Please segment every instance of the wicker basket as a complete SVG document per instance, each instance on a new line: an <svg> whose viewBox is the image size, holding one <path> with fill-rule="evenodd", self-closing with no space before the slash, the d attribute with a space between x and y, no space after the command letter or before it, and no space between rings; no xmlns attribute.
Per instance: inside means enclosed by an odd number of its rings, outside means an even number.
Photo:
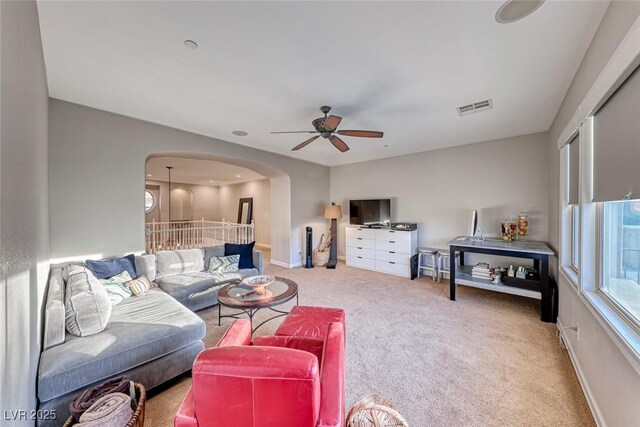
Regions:
<svg viewBox="0 0 640 427"><path fill-rule="evenodd" d="M146 389L142 384L136 383L134 385L136 391L137 399L137 406L130 421L126 425L126 427L143 427L144 425L145 404L146 400ZM68 427L76 425L78 422L72 415L66 422L63 427Z"/></svg>
<svg viewBox="0 0 640 427"><path fill-rule="evenodd" d="M347 419L347 427L375 427L379 426L392 427L408 427L408 423L400 413L394 408L392 404L381 396L373 394L365 396L356 402L349 412Z"/></svg>
<svg viewBox="0 0 640 427"><path fill-rule="evenodd" d="M325 266L329 260L329 256L330 252L328 250L322 251L317 250L319 249L314 249L312 255L313 262L314 266L321 267Z"/></svg>

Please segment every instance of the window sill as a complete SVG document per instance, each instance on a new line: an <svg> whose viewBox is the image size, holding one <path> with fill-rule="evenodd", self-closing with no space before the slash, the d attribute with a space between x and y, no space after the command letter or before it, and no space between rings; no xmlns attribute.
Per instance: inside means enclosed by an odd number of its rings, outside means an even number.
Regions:
<svg viewBox="0 0 640 427"><path fill-rule="evenodd" d="M640 375L640 334L636 328L630 324L628 320L609 304L604 297L595 291L591 291L583 290L580 297L593 315L636 371Z"/></svg>
<svg viewBox="0 0 640 427"><path fill-rule="evenodd" d="M575 292L576 294L580 294L580 289L578 273L571 267L567 266L563 266L559 269L564 278L570 283L571 287Z"/></svg>

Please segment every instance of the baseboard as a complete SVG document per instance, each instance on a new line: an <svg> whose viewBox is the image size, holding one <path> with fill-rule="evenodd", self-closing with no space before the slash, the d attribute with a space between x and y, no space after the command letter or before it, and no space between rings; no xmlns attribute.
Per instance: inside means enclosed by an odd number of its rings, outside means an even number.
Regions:
<svg viewBox="0 0 640 427"><path fill-rule="evenodd" d="M272 259L268 262L271 264L279 266L286 268L294 268L302 266L302 262L299 262L291 264L275 260Z"/></svg>
<svg viewBox="0 0 640 427"><path fill-rule="evenodd" d="M603 418L602 414L590 388L579 362L576 357L570 340L565 338L565 334L567 330L562 331L564 326L559 316L557 319L557 328L561 331L560 335L567 349L571 361L588 404L597 426L602 427L606 427L606 424Z"/></svg>

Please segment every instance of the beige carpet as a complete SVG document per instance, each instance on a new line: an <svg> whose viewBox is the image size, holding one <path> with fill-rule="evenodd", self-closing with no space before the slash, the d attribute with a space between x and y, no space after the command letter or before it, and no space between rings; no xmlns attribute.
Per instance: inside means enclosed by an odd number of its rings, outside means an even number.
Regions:
<svg viewBox="0 0 640 427"><path fill-rule="evenodd" d="M415 281L353 268L340 264L337 270L268 267L268 273L289 277L299 284L300 304L344 308L347 315L346 380L347 410L361 395L379 393L391 400L406 417L412 427L441 426L586 426L595 425L568 356L558 345L554 325L540 322L538 301L459 286L456 303L448 300L448 282L435 283L425 277ZM147 426L172 426L173 417L190 384L190 378L186 375L152 392L146 411ZM217 308L199 311L207 323L206 346L213 346L231 322L223 318L223 327L217 327ZM281 321L275 320L257 331L256 335L270 335Z"/></svg>

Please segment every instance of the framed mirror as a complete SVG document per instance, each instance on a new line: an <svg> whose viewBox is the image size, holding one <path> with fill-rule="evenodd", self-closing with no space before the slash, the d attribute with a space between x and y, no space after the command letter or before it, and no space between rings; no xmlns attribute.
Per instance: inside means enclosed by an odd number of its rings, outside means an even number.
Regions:
<svg viewBox="0 0 640 427"><path fill-rule="evenodd" d="M239 203L237 223L242 224L250 224L252 220L252 212L253 198L240 198Z"/></svg>

